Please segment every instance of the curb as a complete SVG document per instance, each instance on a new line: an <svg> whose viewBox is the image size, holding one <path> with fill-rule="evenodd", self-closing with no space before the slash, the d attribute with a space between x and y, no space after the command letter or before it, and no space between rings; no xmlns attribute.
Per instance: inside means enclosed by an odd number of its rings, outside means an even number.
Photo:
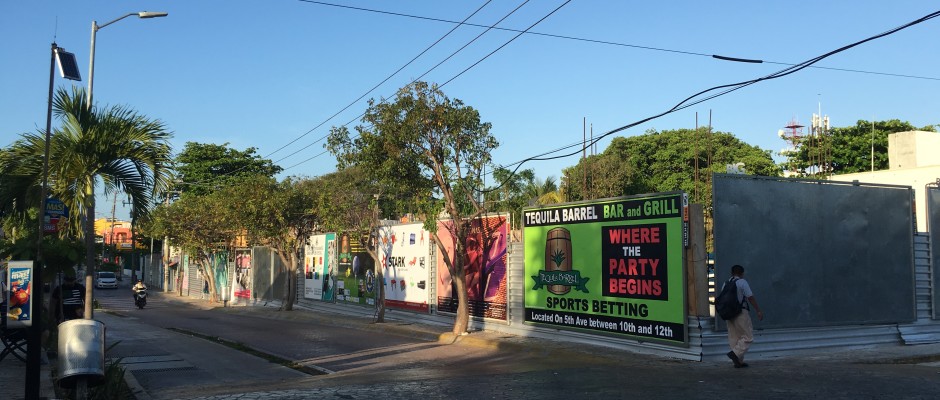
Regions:
<svg viewBox="0 0 940 400"><path fill-rule="evenodd" d="M133 374L132 371L125 369L124 374L124 380L130 390L132 395L134 399L139 400L152 400L152 397L146 391Z"/></svg>

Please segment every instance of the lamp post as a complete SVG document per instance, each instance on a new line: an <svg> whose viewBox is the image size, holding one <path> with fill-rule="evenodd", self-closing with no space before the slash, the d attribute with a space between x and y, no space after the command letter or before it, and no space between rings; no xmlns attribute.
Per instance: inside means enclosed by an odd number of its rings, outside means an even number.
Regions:
<svg viewBox="0 0 940 400"><path fill-rule="evenodd" d="M99 26L95 20L93 20L91 33L90 56L87 97L87 108L90 109L92 102L92 97L94 73L95 49L96 34L98 30L130 16L137 16L142 19L164 17L169 14L166 12L155 12L143 11L139 12L129 13Z"/></svg>
<svg viewBox="0 0 940 400"><path fill-rule="evenodd" d="M86 104L86 110L92 110L92 104L93 80L94 72L95 50L96 34L98 30L128 17L137 15L140 18L151 18L164 17L169 14L165 12L158 12L142 11L127 14L98 26L96 19L92 23L89 62L89 74ZM92 301L93 297L93 287L92 283L94 272L94 266L90 265L86 267L85 283L86 281L85 306L85 311L84 315L85 319L92 319L93 315ZM93 223L90 220L85 223Z"/></svg>
<svg viewBox="0 0 940 400"><path fill-rule="evenodd" d="M58 63L62 77L70 80L81 81L80 75L75 62L74 55L60 48L53 42L51 46L51 53L46 126L44 140L44 149L38 220L38 227L36 247L36 254L32 278L32 297L35 305L31 316L32 324L29 328L27 339L27 363L24 394L26 399L40 399L42 335L43 327L42 317L44 301L43 296L44 285L42 278L43 266L45 262L42 249L42 242L45 228L44 219L48 190L48 176L50 151L55 65Z"/></svg>

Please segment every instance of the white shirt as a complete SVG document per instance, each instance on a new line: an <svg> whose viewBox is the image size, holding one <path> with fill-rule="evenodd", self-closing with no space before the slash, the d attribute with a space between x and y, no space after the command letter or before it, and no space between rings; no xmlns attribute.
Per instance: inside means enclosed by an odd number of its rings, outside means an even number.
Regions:
<svg viewBox="0 0 940 400"><path fill-rule="evenodd" d="M737 290L737 295L738 301L742 303L744 307L749 310L749 303L745 301L748 298L753 296L753 293L748 283L745 279L741 278L736 278L735 282Z"/></svg>

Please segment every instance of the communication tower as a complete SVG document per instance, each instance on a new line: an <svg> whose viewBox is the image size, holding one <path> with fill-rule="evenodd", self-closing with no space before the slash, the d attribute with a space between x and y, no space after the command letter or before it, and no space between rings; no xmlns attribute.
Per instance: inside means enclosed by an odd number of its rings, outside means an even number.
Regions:
<svg viewBox="0 0 940 400"><path fill-rule="evenodd" d="M803 133L802 129L804 126L799 123L794 117L784 128L778 131L778 136L786 142L788 146L780 150L779 155L786 157L787 159L786 167L784 171L784 177L799 175L799 170L797 166L795 158L798 154L802 143Z"/></svg>

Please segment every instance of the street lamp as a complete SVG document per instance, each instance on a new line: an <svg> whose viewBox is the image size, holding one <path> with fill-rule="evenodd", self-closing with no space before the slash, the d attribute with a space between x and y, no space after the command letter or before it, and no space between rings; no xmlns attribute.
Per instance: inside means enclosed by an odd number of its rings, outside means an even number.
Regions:
<svg viewBox="0 0 940 400"><path fill-rule="evenodd" d="M137 15L140 18L151 18L164 17L169 14L165 12L155 12L143 11L139 12L129 13L99 26L94 19L92 23L90 51L89 71L86 109L91 111L92 105L93 80L94 72L95 50L96 34L98 30L128 17ZM85 310L85 319L91 319L93 312L92 304L93 288L92 284L93 266L90 265L86 267L86 276L85 281L87 286L85 298L86 303Z"/></svg>
<svg viewBox="0 0 940 400"><path fill-rule="evenodd" d="M164 17L169 14L166 12L155 12L143 11L139 12L129 13L125 15L99 26L95 20L93 20L91 33L90 58L87 97L87 108L91 109L92 99L95 54L95 46L96 34L98 30L123 19L135 15L142 19Z"/></svg>

